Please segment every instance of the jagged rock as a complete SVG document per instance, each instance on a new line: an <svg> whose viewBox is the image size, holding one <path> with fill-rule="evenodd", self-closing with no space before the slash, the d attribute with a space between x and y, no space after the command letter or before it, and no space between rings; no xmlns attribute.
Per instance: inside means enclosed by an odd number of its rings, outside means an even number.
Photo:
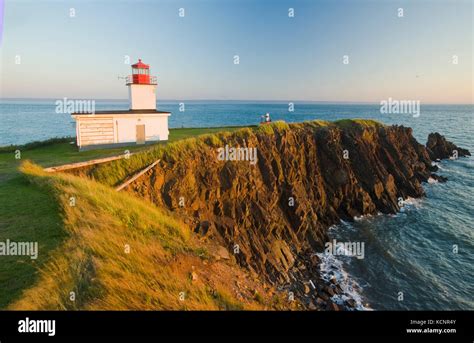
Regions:
<svg viewBox="0 0 474 343"><path fill-rule="evenodd" d="M347 126L330 124L322 126L310 122L290 125L289 129L276 129L272 134L248 129L219 136L222 146L245 146L258 148L258 162L251 166L248 161L219 161L215 145L199 141L195 148L177 149L172 154L166 153L159 164L143 177L130 185L126 190L176 213L207 239L231 250L216 254L220 258L228 258L230 251L239 265L272 284L287 285L294 279L307 280L314 277L311 273L321 261L314 253L321 251L328 240L327 229L342 219L352 220L354 216L380 213L397 213L399 198L424 196L423 183L428 181L434 171L432 160L451 156L453 148L459 151L459 156L469 155L469 151L457 147L438 134L431 134L426 147L416 141L409 127L353 124ZM93 177L100 174L100 166L88 169L77 169L72 172ZM188 206L178 207L179 197L184 197ZM330 299L325 290L317 294L325 301ZM299 260L304 268L292 269ZM316 281L318 289L323 288L324 282ZM344 158L343 151L347 151L348 159ZM290 206L289 198L295 200Z"/></svg>
<svg viewBox="0 0 474 343"><path fill-rule="evenodd" d="M333 302L329 302L327 306L327 310L332 311L340 311L341 309L338 304L337 304Z"/></svg>
<svg viewBox="0 0 474 343"><path fill-rule="evenodd" d="M325 289L326 293L330 296L334 296L336 294L333 288L329 286L328 285Z"/></svg>
<svg viewBox="0 0 474 343"><path fill-rule="evenodd" d="M432 173L434 174L431 174L431 178L438 181L438 182L443 183L447 181L448 179L449 178L445 177Z"/></svg>
<svg viewBox="0 0 474 343"><path fill-rule="evenodd" d="M276 131L271 135L249 131L239 135L228 135L221 144L238 145L245 139L247 147L258 147L258 163L253 166L244 161L217 161L216 148L203 145L194 150L187 150L185 155L178 151L171 157L165 157L159 165L150 170L150 177L141 179L128 188L138 196L146 199L175 211L178 199L182 196L193 206L179 208L179 216L196 219L197 231L221 245L231 247L238 246L238 253L234 254L237 263L260 274L265 279L278 284L291 283L289 275L299 251L320 252L328 238L325 230L342 219L349 219L363 214L394 213L398 211L398 197L421 197L424 193L421 181L427 181L431 174L431 161L425 148L414 139L410 129L400 126L356 126L349 128L334 126L319 128L310 124L300 124L283 131ZM298 266L301 272L319 263L318 258L307 253L308 262ZM348 150L349 161L339 152ZM287 206L290 197L295 200L293 206Z"/></svg>
<svg viewBox="0 0 474 343"><path fill-rule="evenodd" d="M319 265L320 261L319 257L315 254L313 254L310 256L310 260L313 267L317 267Z"/></svg>
<svg viewBox="0 0 474 343"><path fill-rule="evenodd" d="M228 251L225 247L221 246L218 246L214 254L214 256L217 260L222 259L226 260L230 259L230 256Z"/></svg>
<svg viewBox="0 0 474 343"><path fill-rule="evenodd" d="M470 152L466 149L461 148L457 146L451 142L446 140L444 136L441 135L437 132L433 133L430 133L427 140L426 147L430 157L433 160L442 159L446 159L452 157L455 150L457 151L459 157L467 156L471 156Z"/></svg>
<svg viewBox="0 0 474 343"><path fill-rule="evenodd" d="M199 234L203 236L207 234L212 224L208 221L203 221L198 223L194 231Z"/></svg>
<svg viewBox="0 0 474 343"><path fill-rule="evenodd" d="M308 284L304 284L304 292L305 294L309 294L311 290Z"/></svg>
<svg viewBox="0 0 474 343"><path fill-rule="evenodd" d="M320 297L319 297L317 298L316 299L316 304L320 307L324 307L322 306L326 305L326 301Z"/></svg>
<svg viewBox="0 0 474 343"><path fill-rule="evenodd" d="M319 292L318 295L323 301L327 302L329 300L329 296L325 293L323 292Z"/></svg>
<svg viewBox="0 0 474 343"><path fill-rule="evenodd" d="M345 302L346 305L350 308L355 308L356 304L355 300L351 298L349 300L348 298Z"/></svg>
<svg viewBox="0 0 474 343"><path fill-rule="evenodd" d="M194 282L198 280L198 275L197 273L193 271L192 273L191 271L191 280Z"/></svg>

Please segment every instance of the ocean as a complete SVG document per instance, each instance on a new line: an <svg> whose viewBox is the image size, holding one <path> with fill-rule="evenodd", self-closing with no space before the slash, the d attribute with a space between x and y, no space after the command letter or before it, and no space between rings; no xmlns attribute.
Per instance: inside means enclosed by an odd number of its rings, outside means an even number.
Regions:
<svg viewBox="0 0 474 343"><path fill-rule="evenodd" d="M364 258L320 254L324 262L322 266L325 277L336 276L347 292L356 299L360 309L391 310L474 310L474 200L474 158L470 157L439 162L440 174L448 178L448 183L425 183L426 197L419 199L410 199L398 214L358 218L353 222L342 222L330 229L330 237L340 242L364 242ZM317 119L332 120L351 118L375 119L386 124L398 124L412 127L414 135L420 143L425 144L429 133L437 131L459 146L474 152L474 105L422 105L419 117L408 114L382 114L378 104L335 104L294 102L294 111L290 112L288 102L200 101L184 101L184 112L179 100L158 102L158 109L172 112L169 122L170 128L229 126L257 124L264 113L269 112L273 120L284 120L288 122L298 122ZM25 101L1 100L0 105L0 146L24 143L56 137L73 136L75 132L73 122L68 114L56 114L54 101ZM113 109L127 109L127 101L102 101L96 103L96 110Z"/></svg>

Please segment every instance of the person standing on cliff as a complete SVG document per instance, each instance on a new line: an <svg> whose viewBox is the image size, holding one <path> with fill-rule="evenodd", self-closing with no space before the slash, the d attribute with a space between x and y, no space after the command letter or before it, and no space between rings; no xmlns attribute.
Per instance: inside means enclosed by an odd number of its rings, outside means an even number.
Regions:
<svg viewBox="0 0 474 343"><path fill-rule="evenodd" d="M270 114L268 113L267 113L263 116L261 116L262 119L261 123L267 123L271 122Z"/></svg>

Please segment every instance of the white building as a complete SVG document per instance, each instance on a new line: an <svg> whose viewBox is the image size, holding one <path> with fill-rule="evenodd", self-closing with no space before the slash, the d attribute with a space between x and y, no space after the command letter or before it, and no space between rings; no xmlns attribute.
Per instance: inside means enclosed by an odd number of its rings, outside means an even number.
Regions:
<svg viewBox="0 0 474 343"><path fill-rule="evenodd" d="M115 147L120 145L141 144L166 140L168 139L169 132L168 127L168 119L170 112L156 111L156 77L149 76L149 66L140 61L132 66L132 75L128 76L126 85L129 87L129 110L96 111L93 113L71 113L76 122L76 129L77 145L80 150L109 147Z"/></svg>

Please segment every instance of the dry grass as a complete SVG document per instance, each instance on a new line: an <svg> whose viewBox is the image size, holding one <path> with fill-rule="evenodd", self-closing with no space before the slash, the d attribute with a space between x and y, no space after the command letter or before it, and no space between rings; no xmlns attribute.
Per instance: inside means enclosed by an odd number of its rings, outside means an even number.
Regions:
<svg viewBox="0 0 474 343"><path fill-rule="evenodd" d="M360 130L369 127L378 127L383 125L373 120L353 119L355 120L346 119L332 122L318 120L299 123L295 123L289 124L283 121L277 121L256 127L248 128L243 128L229 132L224 131L217 133L213 133L207 134L172 142L166 145L158 145L145 151L139 152L133 155L128 159L122 159L99 165L93 170L90 176L101 183L111 186L118 185L129 176L144 168L158 159L163 159L169 162L173 162L177 160L181 160L197 150L213 148L223 144L222 142L231 142L237 140L248 139L253 136L272 135L292 129L302 129L306 128L314 130L324 129L327 127L337 127L343 130Z"/></svg>
<svg viewBox="0 0 474 343"><path fill-rule="evenodd" d="M290 125L282 121L278 121L265 125L261 125L257 127L251 127L243 128L229 132L224 131L217 133L206 134L177 141L172 142L166 145L157 145L150 149L134 154L128 159L122 159L99 165L92 172L90 176L101 183L111 186L118 185L130 175L145 167L158 159L163 159L170 162L185 158L188 154L192 154L196 150L215 148L229 141L247 139L253 135L271 135L289 129Z"/></svg>
<svg viewBox="0 0 474 343"><path fill-rule="evenodd" d="M289 129L289 124L283 121L276 121L270 123L258 126L256 130L257 133L269 134L270 135L274 134L276 132L281 132L285 130Z"/></svg>
<svg viewBox="0 0 474 343"><path fill-rule="evenodd" d="M338 127L342 130L356 130L383 125L371 120L342 120L333 123L322 121L289 124L278 122L253 128L244 128L228 132L220 132L174 142L137 153L128 160L123 159L99 166L94 172L93 177L100 182L61 173L47 174L38 166L27 162L22 165L21 170L31 181L41 187L45 194L53 194L62 215L60 219L66 239L57 240L59 245L45 263L39 266L41 275L37 281L10 305L11 309L228 309L241 309L282 308L287 305L284 301L275 306L274 295L267 294L259 281L248 275L234 264L213 261L208 252L208 247L195 240L188 227L167 212L124 192L118 193L106 185L114 185L158 158L182 159L194 151L219 147L224 142L232 142L280 132L290 129L304 129L321 130L328 126ZM240 284L247 284L248 291L237 289L234 285L237 277ZM77 199L74 207L69 204L71 195ZM76 292L76 301L70 301L70 292ZM190 279L191 272L198 275L198 281ZM130 246L130 253L125 252L126 245ZM45 237L45 231L41 230L39 234ZM184 293L185 301L179 300Z"/></svg>
<svg viewBox="0 0 474 343"><path fill-rule="evenodd" d="M344 129L357 128L366 128L375 127L375 128L383 126L383 124L377 121L369 119L341 119L343 120L338 120L334 122L335 125L339 127Z"/></svg>
<svg viewBox="0 0 474 343"><path fill-rule="evenodd" d="M252 293L247 294L233 288L234 278L242 279L255 291L263 292L257 283L234 264L213 260L208 257L207 247L197 242L188 228L170 214L124 192L119 193L108 187L87 179L61 173L47 174L38 166L26 161L21 167L22 172L34 183L45 191L53 193L59 204L67 237L40 271L41 275L37 283L23 293L22 297L10 305L9 309L48 310L72 310L76 309L97 310L121 310L126 309L161 310L263 309L267 306L254 299ZM71 301L70 292L75 292L75 301ZM75 205L71 206L70 197L75 197ZM198 276L196 281L191 278L192 272Z"/></svg>

